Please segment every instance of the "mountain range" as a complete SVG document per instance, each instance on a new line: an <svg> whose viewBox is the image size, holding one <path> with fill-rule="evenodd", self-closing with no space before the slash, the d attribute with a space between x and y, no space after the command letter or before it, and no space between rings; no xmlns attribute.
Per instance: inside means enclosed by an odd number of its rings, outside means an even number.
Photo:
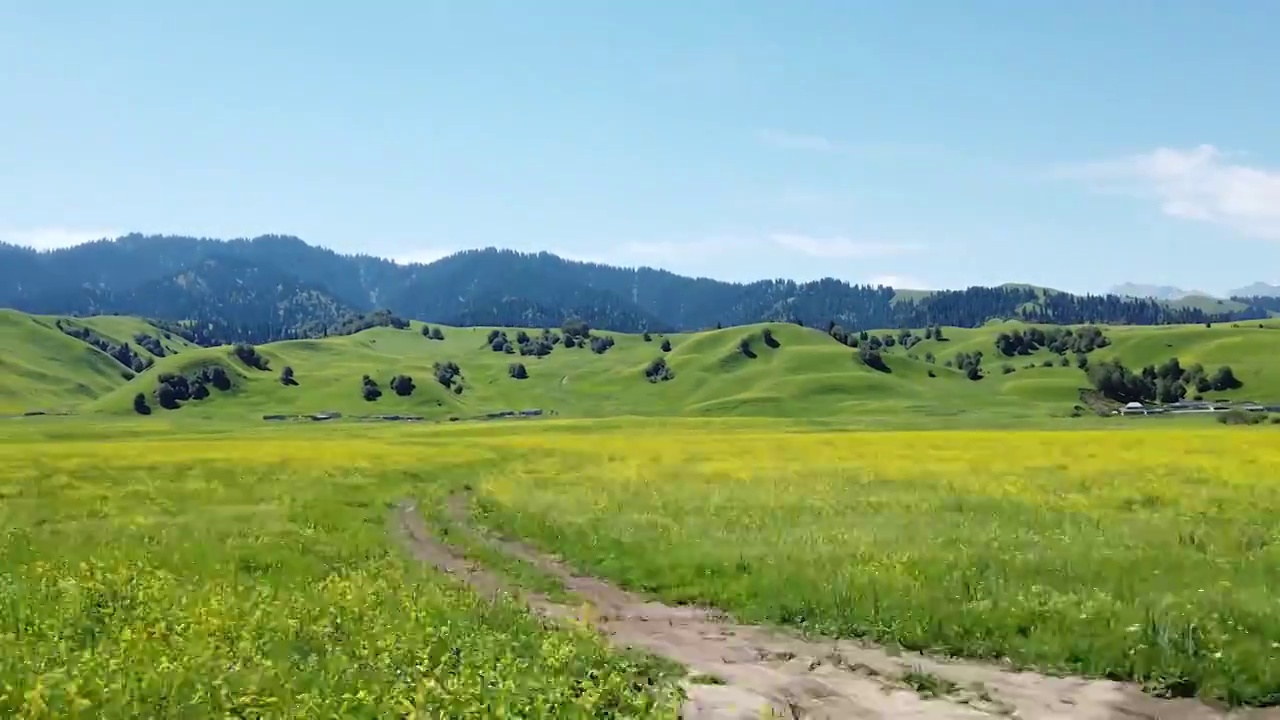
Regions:
<svg viewBox="0 0 1280 720"><path fill-rule="evenodd" d="M261 341L324 335L370 324L358 318L380 309L401 317L461 326L551 327L573 318L620 332L693 330L768 321L789 321L815 326L838 324L849 329L942 326L975 327L995 318L1016 318L1035 322L1136 324L1197 323L1266 317L1280 305L1255 298L1198 306L1139 297L1077 295L1023 285L902 293L885 286L855 285L830 278L802 283L783 279L740 283L688 277L649 267L627 268L565 260L552 254L490 249L464 251L428 264L404 264L365 255L343 255L290 236L271 235L233 240L134 234L47 252L0 243L0 306L44 315L134 315L183 324L201 331L208 342Z"/></svg>
<svg viewBox="0 0 1280 720"><path fill-rule="evenodd" d="M1108 292L1122 296L1140 298L1151 298L1159 300L1172 301L1182 300L1189 297L1217 297L1210 293L1198 290L1185 290L1176 286L1144 284L1127 282L1113 287ZM1280 297L1280 286L1259 282L1232 291L1226 296L1230 298Z"/></svg>

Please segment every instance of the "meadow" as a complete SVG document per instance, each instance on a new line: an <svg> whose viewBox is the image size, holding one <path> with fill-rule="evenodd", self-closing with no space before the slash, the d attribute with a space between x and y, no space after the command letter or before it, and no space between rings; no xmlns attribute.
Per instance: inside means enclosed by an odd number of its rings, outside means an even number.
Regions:
<svg viewBox="0 0 1280 720"><path fill-rule="evenodd" d="M911 650L1010 660L1025 667L1141 681L1153 692L1263 705L1280 702L1280 613L1270 596L1280 578L1274 516L1280 505L1280 457L1273 429L1190 425L1094 430L846 432L811 422L771 420L614 420L396 426L359 424L255 426L251 432L226 423L165 429L143 418L91 424L67 417L8 420L0 431L0 643L0 712L15 717L243 716L588 717L670 717L679 700L672 670L654 659L612 651L584 629L546 624L511 602L489 603L456 582L417 566L387 530L388 509L399 498L416 498L430 521L453 493L468 493L476 522L561 554L580 569L671 601L710 603L745 621L787 625L827 636L863 637Z"/></svg>
<svg viewBox="0 0 1280 720"><path fill-rule="evenodd" d="M1137 680L1154 693L1218 698L1231 703L1273 704L1280 700L1280 616L1271 593L1280 581L1280 545L1273 519L1280 506L1280 456L1272 430L1202 427L1099 431L945 431L857 433L760 430L608 434L582 438L571 433L501 441L505 447L526 449L507 463L495 463L476 484L476 514L483 523L561 554L579 568L674 602L707 602L745 621L793 625L825 636L869 638L911 650L999 660L1059 672Z"/></svg>
<svg viewBox="0 0 1280 720"><path fill-rule="evenodd" d="M585 629L547 625L510 600L492 604L449 579L424 569L405 554L387 529L388 504L402 497L432 498L439 488L471 476L490 456L443 437L335 433L318 444L314 435L266 430L252 433L199 432L162 437L127 426L106 427L58 420L5 422L0 434L0 666L0 715L17 718L390 717L671 717L679 697L666 667L645 658L618 655Z"/></svg>
<svg viewBox="0 0 1280 720"><path fill-rule="evenodd" d="M598 330L592 333L615 339L606 353L559 344L545 357L494 352L488 339L494 329L430 326L443 331L441 340L424 337L419 321L404 329L380 327L347 336L277 342L257 347L267 370L248 366L227 347L196 348L136 318L106 316L73 320L111 342L129 342L137 333L162 338L168 352L160 358L134 346L155 365L135 375L98 349L60 332L57 318L0 311L0 416L36 411L72 413L100 418L136 416L135 397L144 395L156 424L198 421L260 422L262 415L337 411L350 415L415 415L431 419L472 418L494 412L535 409L564 418L658 417L824 419L867 427L1028 426L1050 424L1073 414L1085 414L1080 393L1091 384L1074 360L1042 348L1026 356L1004 357L994 347L998 334L1029 327L1021 322L993 323L977 328L946 328L946 338L882 348L883 371L866 366L856 352L819 329L774 323L648 337ZM1251 400L1280 404L1280 378L1271 359L1280 351L1280 319L1256 323L1103 328L1111 344L1089 354L1092 363L1117 358L1133 369L1178 357L1184 365L1232 366L1244 387L1205 393L1209 399ZM225 371L231 386L171 411L159 408L159 378L166 373L191 377L210 367ZM983 353L984 378L972 382L951 362L958 353ZM453 362L462 374L450 387L437 382L434 365ZM645 370L660 357L674 374L670 381L648 382ZM405 396L392 391L389 384L396 375L411 375L415 387ZM362 396L362 378L366 375L379 383L382 395L372 402ZM511 363L523 364L527 378L512 377ZM279 375L286 366L294 371L292 382L283 383ZM514 342L521 330L504 329ZM543 329L525 329L536 338ZM897 331L873 330L880 337Z"/></svg>

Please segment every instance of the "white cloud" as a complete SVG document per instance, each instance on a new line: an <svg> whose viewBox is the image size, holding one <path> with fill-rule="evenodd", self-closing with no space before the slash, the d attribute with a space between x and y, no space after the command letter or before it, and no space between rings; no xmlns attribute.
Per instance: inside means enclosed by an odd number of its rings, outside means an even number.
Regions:
<svg viewBox="0 0 1280 720"><path fill-rule="evenodd" d="M862 242L843 237L818 237L792 233L777 233L770 236L770 240L780 247L812 257L830 259L844 259L891 256L914 252L919 249L917 245L876 242Z"/></svg>
<svg viewBox="0 0 1280 720"><path fill-rule="evenodd" d="M0 229L0 241L41 250L49 250L70 247L105 238L115 238L124 234L116 230L106 229L86 229L55 227L44 227L40 228L14 229Z"/></svg>
<svg viewBox="0 0 1280 720"><path fill-rule="evenodd" d="M1096 162L1058 168L1057 175L1086 181L1102 192L1129 194L1157 201L1162 212L1171 217L1210 223L1230 228L1245 235L1280 241L1280 171L1238 164L1212 145L1201 145L1191 149L1159 148L1151 152L1110 161Z"/></svg>

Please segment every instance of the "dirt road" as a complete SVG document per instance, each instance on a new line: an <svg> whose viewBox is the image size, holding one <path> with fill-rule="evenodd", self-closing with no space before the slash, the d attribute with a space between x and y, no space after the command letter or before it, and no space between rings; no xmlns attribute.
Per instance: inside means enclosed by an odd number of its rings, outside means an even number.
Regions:
<svg viewBox="0 0 1280 720"><path fill-rule="evenodd" d="M1223 711L1194 700L1161 700L1145 694L1135 685L1102 680L1052 677L985 664L890 653L883 649L848 641L812 642L781 630L734 623L714 610L656 603L596 578L577 575L561 561L520 543L474 534L508 555L526 561L559 580L593 610L581 618L578 607L557 603L541 595L506 587L502 579L464 559L459 553L439 542L429 531L415 503L405 500L392 512L391 525L415 557L463 581L487 596L510 591L544 616L589 622L618 646L642 649L681 664L691 673L684 684L688 697L681 716L689 720L724 720L768 717L821 719L1010 717L1028 720L1138 718L1189 720L1217 718L1280 718L1280 709ZM465 497L457 494L449 502L450 521L466 529L470 520Z"/></svg>

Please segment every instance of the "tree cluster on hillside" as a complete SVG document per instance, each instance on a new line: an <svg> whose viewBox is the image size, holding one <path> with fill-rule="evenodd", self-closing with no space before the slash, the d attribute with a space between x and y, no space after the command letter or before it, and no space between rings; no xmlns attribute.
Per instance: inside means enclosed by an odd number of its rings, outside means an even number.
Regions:
<svg viewBox="0 0 1280 720"><path fill-rule="evenodd" d="M1046 348L1052 352L1061 355L1071 352L1080 355L1087 354L1098 348L1107 347L1111 342L1096 325L1081 328L1055 327L1048 328L1030 327L1024 332L1020 330L999 333L995 341L995 346L1000 353L1008 357L1019 355L1029 355L1042 348Z"/></svg>
<svg viewBox="0 0 1280 720"><path fill-rule="evenodd" d="M128 370L136 373L144 371L153 365L154 361L149 357L138 354L128 343L116 343L102 337L85 327L67 324L58 319L55 324L64 334L82 341L102 351Z"/></svg>
<svg viewBox="0 0 1280 720"><path fill-rule="evenodd" d="M675 373L663 357L659 357L650 362L644 372L646 379L651 383L655 383L669 381L674 379Z"/></svg>
<svg viewBox="0 0 1280 720"><path fill-rule="evenodd" d="M136 333L133 337L134 342L155 357L165 357L167 352L160 339L145 333Z"/></svg>
<svg viewBox="0 0 1280 720"><path fill-rule="evenodd" d="M232 385L231 380L225 369L219 366L207 366L201 368L189 376L170 372L161 373L158 377L155 395L158 406L168 410L180 408L182 402L202 400L210 396L210 387L222 391L229 390ZM145 396L140 403L135 395L134 410L142 414L150 414L150 408L140 409L146 407Z"/></svg>
<svg viewBox="0 0 1280 720"><path fill-rule="evenodd" d="M456 393L461 393L463 388L462 381L462 372L460 367L455 361L447 361L443 363L437 362L433 364L433 369L437 382L447 389L451 389Z"/></svg>
<svg viewBox="0 0 1280 720"><path fill-rule="evenodd" d="M600 354L604 354L615 345L615 339L611 336L592 336L590 339L590 348L593 353Z"/></svg>
<svg viewBox="0 0 1280 720"><path fill-rule="evenodd" d="M361 380L361 394L364 400L371 402L378 400L382 394L379 384L370 375L364 374Z"/></svg>
<svg viewBox="0 0 1280 720"><path fill-rule="evenodd" d="M268 371L271 367L268 359L259 353L254 345L246 343L237 343L233 348L233 354L248 367L262 371Z"/></svg>
<svg viewBox="0 0 1280 720"><path fill-rule="evenodd" d="M526 379L529 377L527 369L523 363L519 362L509 364L509 376L514 379L521 380Z"/></svg>
<svg viewBox="0 0 1280 720"><path fill-rule="evenodd" d="M561 342L561 337L549 329L544 329L540 335L531 335L523 330L517 331L514 344L505 330L495 329L489 332L486 342L493 351L513 354L517 352L522 356L529 356L542 357L550 354L556 345ZM570 348L574 345L565 345Z"/></svg>
<svg viewBox="0 0 1280 720"><path fill-rule="evenodd" d="M46 314L127 314L183 323L200 345L318 337L349 332L368 321L351 319L384 308L388 325L403 317L464 326L555 327L570 317L587 326L626 332L663 332L775 321L868 328L976 327L996 317L1042 324L1144 324L1217 322L1265 317L1269 300L1250 298L1244 311L1211 313L1145 298L1074 295L1014 286L950 290L902 299L893 288L851 284L829 278L811 282L764 280L745 284L685 277L649 268L625 268L569 261L547 253L531 254L492 249L465 251L427 265L401 265L373 257L340 255L283 235L225 242L186 237L136 235L46 252L0 244L0 305Z"/></svg>
<svg viewBox="0 0 1280 720"><path fill-rule="evenodd" d="M1159 366L1147 365L1137 372L1132 371L1117 360L1105 361L1090 365L1086 372L1092 386L1105 397L1118 402L1151 402L1170 403L1183 400L1191 387L1198 393L1238 389L1244 385L1229 366L1221 366L1210 376L1199 362L1185 368L1175 356Z"/></svg>
<svg viewBox="0 0 1280 720"><path fill-rule="evenodd" d="M431 340L444 340L444 335L442 331L438 326L434 327L424 324L420 333L425 337Z"/></svg>
<svg viewBox="0 0 1280 720"><path fill-rule="evenodd" d="M1233 296L1230 300L1247 305L1253 312L1241 313L1242 317L1237 317L1236 319L1259 319L1266 317L1266 312L1280 313L1280 297L1272 296ZM1247 315L1250 317L1243 317L1243 315Z"/></svg>
<svg viewBox="0 0 1280 720"><path fill-rule="evenodd" d="M881 372L888 373L892 371L885 361L877 348L873 347L869 343L859 345L855 356L858 360L868 367Z"/></svg>
<svg viewBox="0 0 1280 720"><path fill-rule="evenodd" d="M953 367L963 372L968 379L974 381L982 379L984 377L981 365L983 358L983 353L980 351L972 352L957 352L952 360L948 360L945 364L948 367Z"/></svg>

